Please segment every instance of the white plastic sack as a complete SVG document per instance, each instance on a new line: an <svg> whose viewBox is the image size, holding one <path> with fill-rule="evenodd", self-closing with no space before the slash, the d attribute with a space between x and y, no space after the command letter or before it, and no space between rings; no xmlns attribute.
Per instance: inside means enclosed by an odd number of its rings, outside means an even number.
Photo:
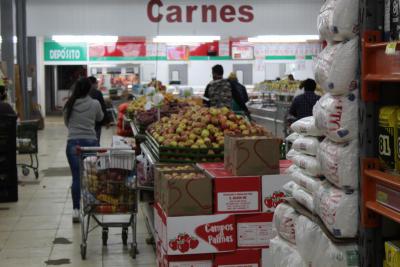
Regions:
<svg viewBox="0 0 400 267"><path fill-rule="evenodd" d="M319 226L304 216L300 216L297 221L296 229L297 250L306 263L311 263L308 265L315 267L346 267L359 266L359 261L358 248L356 244L344 245L337 245L331 242L327 236L323 232Z"/></svg>
<svg viewBox="0 0 400 267"><path fill-rule="evenodd" d="M296 151L297 150L292 149L290 150L289 150L286 156L286 157L288 160L292 160L296 157L300 155L301 155L301 153Z"/></svg>
<svg viewBox="0 0 400 267"><path fill-rule="evenodd" d="M324 233L322 240L318 249L316 252L315 259L312 266L319 267L356 267L361 266L360 264L359 253L357 244L339 245L334 244L327 238ZM327 243L327 246L323 245Z"/></svg>
<svg viewBox="0 0 400 267"><path fill-rule="evenodd" d="M298 172L293 172L289 175L293 178L294 182L301 186L305 189L312 194L314 194L319 188L321 184L321 180L317 178L311 177L301 172L303 171L296 171Z"/></svg>
<svg viewBox="0 0 400 267"><path fill-rule="evenodd" d="M289 160L292 160L294 164L300 168L304 173L310 176L316 177L321 176L321 169L319 161L315 157L302 154L297 154L299 155L295 155Z"/></svg>
<svg viewBox="0 0 400 267"><path fill-rule="evenodd" d="M338 41L340 42L354 37L358 34L359 1L349 0L327 0L322 7L319 14L318 19L318 29L320 34L322 38L331 41Z"/></svg>
<svg viewBox="0 0 400 267"><path fill-rule="evenodd" d="M289 181L291 182L286 183L283 187L284 192L287 197L293 197L293 194L295 190L299 187L299 185L293 181Z"/></svg>
<svg viewBox="0 0 400 267"><path fill-rule="evenodd" d="M272 266L275 267L305 267L307 266L297 251L295 246L285 241L278 236L270 241L271 258Z"/></svg>
<svg viewBox="0 0 400 267"><path fill-rule="evenodd" d="M299 253L305 262L309 263L313 262L315 258L316 252L319 248L320 245L323 245L321 241L322 241L323 237L322 238L323 233L320 227L315 223L310 220L304 216L299 216L295 229L296 233L297 247Z"/></svg>
<svg viewBox="0 0 400 267"><path fill-rule="evenodd" d="M313 196L301 187L300 186L294 190L293 195L294 199L301 204L311 212L314 213L315 211L314 204L314 200Z"/></svg>
<svg viewBox="0 0 400 267"><path fill-rule="evenodd" d="M322 183L319 189L314 196L314 204L315 210L330 232L335 236L339 238L352 238L356 237L358 229L358 192L356 191L350 194L346 194L343 190L336 188L326 181Z"/></svg>
<svg viewBox="0 0 400 267"><path fill-rule="evenodd" d="M358 38L355 38L350 41L333 45L328 45L315 59L314 67L315 81L321 86L324 91L333 95L343 95L355 90L358 86L357 79L357 73L359 56L358 49Z"/></svg>
<svg viewBox="0 0 400 267"><path fill-rule="evenodd" d="M295 132L286 137L286 141L292 143L297 139L301 137L301 135Z"/></svg>
<svg viewBox="0 0 400 267"><path fill-rule="evenodd" d="M358 139L347 143L335 143L326 138L321 144L318 153L317 157L320 163L322 172L325 177L331 182L340 188L349 189L358 189L358 162L359 158L358 151Z"/></svg>
<svg viewBox="0 0 400 267"><path fill-rule="evenodd" d="M290 175L295 172L300 171L300 169L294 164L293 163L290 167L285 170L285 174Z"/></svg>
<svg viewBox="0 0 400 267"><path fill-rule="evenodd" d="M291 125L291 129L295 132L302 135L313 136L323 136L323 134L320 130L316 128L315 120L313 116L311 116L299 120L295 122Z"/></svg>
<svg viewBox="0 0 400 267"><path fill-rule="evenodd" d="M291 243L296 244L296 240L295 229L297 221L299 215L295 210L294 208L287 204L283 203L282 203L276 207L274 214L273 221L274 226L277 231L277 232L282 238Z"/></svg>
<svg viewBox="0 0 400 267"><path fill-rule="evenodd" d="M316 156L317 154L320 142L319 142L318 138L314 137L300 137L293 142L292 148L299 152L309 155Z"/></svg>
<svg viewBox="0 0 400 267"><path fill-rule="evenodd" d="M320 130L332 141L340 143L347 142L358 138L358 103L356 95L357 91L356 91L345 96L333 96L330 94L325 94L316 104L313 109L313 115L314 113L316 127Z"/></svg>

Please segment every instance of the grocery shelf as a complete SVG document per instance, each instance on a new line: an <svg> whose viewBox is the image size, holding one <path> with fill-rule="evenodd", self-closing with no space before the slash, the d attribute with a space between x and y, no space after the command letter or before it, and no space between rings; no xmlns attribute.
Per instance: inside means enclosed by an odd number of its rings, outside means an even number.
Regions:
<svg viewBox="0 0 400 267"><path fill-rule="evenodd" d="M384 184L393 188L400 191L400 176L396 176L389 173L384 172L377 170L365 170L364 173L367 177L377 180L380 184Z"/></svg>
<svg viewBox="0 0 400 267"><path fill-rule="evenodd" d="M361 218L363 226L367 228L372 228L380 226L380 220L379 216L383 216L392 220L400 224L400 213L379 203L376 201L377 185L382 185L384 186L400 192L400 177L383 171L381 171L381 165L379 160L375 158L365 158L362 163L362 182L363 186L362 195L362 201Z"/></svg>
<svg viewBox="0 0 400 267"><path fill-rule="evenodd" d="M366 207L371 210L378 214L379 214L393 220L394 221L398 223L400 223L400 213L393 210L380 204L375 201L370 201L366 202Z"/></svg>
<svg viewBox="0 0 400 267"><path fill-rule="evenodd" d="M370 74L366 75L364 81L373 82L400 82L400 73L398 74L387 75L381 74Z"/></svg>
<svg viewBox="0 0 400 267"><path fill-rule="evenodd" d="M400 53L400 42L397 42L396 53L395 55L387 54L386 49L388 42L382 42L382 33L379 31L368 31L364 33L362 41L362 99L367 102L378 101L381 87L380 83L390 82L395 83L400 82L400 59L398 54Z"/></svg>

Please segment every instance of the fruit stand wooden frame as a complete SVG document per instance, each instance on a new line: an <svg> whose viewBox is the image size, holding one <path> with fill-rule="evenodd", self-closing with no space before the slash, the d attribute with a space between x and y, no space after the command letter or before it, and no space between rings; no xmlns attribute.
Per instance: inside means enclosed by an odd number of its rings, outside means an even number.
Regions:
<svg viewBox="0 0 400 267"><path fill-rule="evenodd" d="M169 163L188 163L211 162L219 162L223 161L224 157L224 148L215 148L197 149L174 147L160 146L150 133L146 132L147 143L154 155L160 162ZM208 154L211 150L214 154ZM174 158L183 158L181 159L172 159Z"/></svg>

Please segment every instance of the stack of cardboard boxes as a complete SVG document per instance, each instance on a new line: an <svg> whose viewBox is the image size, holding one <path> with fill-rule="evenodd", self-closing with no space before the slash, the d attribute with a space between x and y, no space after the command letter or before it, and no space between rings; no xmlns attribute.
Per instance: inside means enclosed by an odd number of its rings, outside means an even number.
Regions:
<svg viewBox="0 0 400 267"><path fill-rule="evenodd" d="M185 266L202 267L234 266L239 267L253 267L270 266L268 253L269 249L269 240L275 236L272 226L273 213L276 206L283 201L284 195L281 190L282 186L289 181L289 177L280 174L280 167L287 168L290 163L279 161L279 141L273 138L261 137L246 138L242 137L226 137L225 144L225 163L208 163L193 165L155 165L155 223L157 247L157 261L159 267L181 267Z"/></svg>

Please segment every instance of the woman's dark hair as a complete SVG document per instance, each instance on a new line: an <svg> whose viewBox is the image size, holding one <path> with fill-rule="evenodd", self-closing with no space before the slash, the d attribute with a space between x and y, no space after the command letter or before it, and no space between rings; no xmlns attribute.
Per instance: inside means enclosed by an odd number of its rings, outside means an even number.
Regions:
<svg viewBox="0 0 400 267"><path fill-rule="evenodd" d="M98 81L96 77L92 76L88 77L89 81L93 84L96 84Z"/></svg>
<svg viewBox="0 0 400 267"><path fill-rule="evenodd" d="M0 101L4 101L7 97L7 91L5 86L0 86Z"/></svg>
<svg viewBox="0 0 400 267"><path fill-rule="evenodd" d="M68 123L72 113L73 107L77 99L86 97L89 93L92 86L90 80L86 78L82 78L75 83L75 87L71 96L66 103L63 109L67 112L66 117Z"/></svg>

